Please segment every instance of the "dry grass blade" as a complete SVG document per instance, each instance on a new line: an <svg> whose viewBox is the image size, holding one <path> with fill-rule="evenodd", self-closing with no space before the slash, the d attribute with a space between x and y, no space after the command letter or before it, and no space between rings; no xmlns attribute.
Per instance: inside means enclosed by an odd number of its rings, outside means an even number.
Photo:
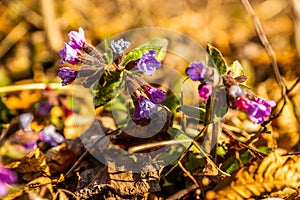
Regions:
<svg viewBox="0 0 300 200"><path fill-rule="evenodd" d="M209 191L206 196L208 200L219 199L247 199L256 197L260 197L264 194L270 194L271 192L278 191L284 188L296 189L300 187L300 156L281 156L276 152L272 152L264 159L259 163L256 162L249 166L250 167L240 169L235 175L226 180L226 179L217 185L213 191Z"/></svg>

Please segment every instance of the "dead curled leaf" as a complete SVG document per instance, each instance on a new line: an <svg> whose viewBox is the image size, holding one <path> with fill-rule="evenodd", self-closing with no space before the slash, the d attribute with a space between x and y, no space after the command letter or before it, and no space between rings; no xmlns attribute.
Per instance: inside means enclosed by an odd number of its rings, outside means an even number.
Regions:
<svg viewBox="0 0 300 200"><path fill-rule="evenodd" d="M31 152L19 161L17 161L10 163L9 167L13 169L18 173L22 174L22 179L29 181L34 179L40 176L51 176L50 169L48 165L47 166L46 158L43 152L38 148L37 149Z"/></svg>
<svg viewBox="0 0 300 200"><path fill-rule="evenodd" d="M293 192L300 187L300 157L295 155L287 156L281 156L277 151L272 152L260 162L255 162L248 167L241 168L236 174L222 181L212 190L207 192L206 197L208 200L221 199L247 199L256 197L260 197L266 193L270 194L273 192L279 191L284 188L291 188Z"/></svg>
<svg viewBox="0 0 300 200"><path fill-rule="evenodd" d="M88 169L80 174L80 179L77 190L75 193L77 195L82 199L87 199L99 194L103 193L108 190L116 194L123 196L131 196L142 195L149 192L155 192L160 190L159 181L160 180L159 171L157 170L151 172L133 173L129 171L119 171L114 169L110 167L95 167L97 168Z"/></svg>

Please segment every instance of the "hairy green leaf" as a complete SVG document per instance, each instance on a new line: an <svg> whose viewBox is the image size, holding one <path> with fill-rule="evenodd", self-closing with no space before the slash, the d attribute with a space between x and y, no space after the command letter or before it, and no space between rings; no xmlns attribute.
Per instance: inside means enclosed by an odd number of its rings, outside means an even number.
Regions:
<svg viewBox="0 0 300 200"><path fill-rule="evenodd" d="M103 83L97 83L96 87L94 90L94 101L95 107L99 107L105 104L111 100L117 92L114 92L120 88L120 84L122 81L122 76L121 72L117 71L118 72L110 72L103 76L103 80L99 80Z"/></svg>
<svg viewBox="0 0 300 200"><path fill-rule="evenodd" d="M212 67L216 68L220 75L224 75L227 71L227 65L225 60L220 51L215 47L209 44L208 45L206 50L209 56L207 58L207 62L208 66L212 66Z"/></svg>
<svg viewBox="0 0 300 200"><path fill-rule="evenodd" d="M233 72L234 76L235 77L239 76L244 75L244 72L243 67L240 63L240 62L236 60L237 61L234 61L229 67L228 65L228 70L231 70Z"/></svg>
<svg viewBox="0 0 300 200"><path fill-rule="evenodd" d="M200 121L204 122L205 118L205 109L203 108L190 106L184 105L183 105L178 108L177 107L177 112L181 111L186 115L193 118L199 119Z"/></svg>
<svg viewBox="0 0 300 200"><path fill-rule="evenodd" d="M168 44L168 40L163 38L157 38L150 40L144 44L132 50L125 58L123 62L124 67L125 66L131 61L137 60L140 59L143 54L150 50L156 50L156 59L158 59L160 61L164 58L165 54Z"/></svg>

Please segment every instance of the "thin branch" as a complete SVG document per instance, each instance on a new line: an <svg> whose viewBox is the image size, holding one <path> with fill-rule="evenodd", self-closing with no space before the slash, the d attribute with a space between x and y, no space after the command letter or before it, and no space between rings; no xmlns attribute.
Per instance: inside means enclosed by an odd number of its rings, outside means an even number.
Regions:
<svg viewBox="0 0 300 200"><path fill-rule="evenodd" d="M283 78L280 73L276 59L276 56L265 34L259 19L256 15L248 0L241 0L241 2L245 9L252 19L254 25L258 36L264 47L271 61L273 70L274 72L275 78L277 82L281 89L282 95L285 99L286 93L286 85Z"/></svg>
<svg viewBox="0 0 300 200"><path fill-rule="evenodd" d="M133 153L145 150L151 149L157 147L169 145L172 145L186 143L190 143L194 140L190 139L185 139L183 140L171 140L155 142L151 143L145 144L134 146L129 148L128 151L129 153Z"/></svg>
<svg viewBox="0 0 300 200"><path fill-rule="evenodd" d="M193 144L206 158L209 163L219 171L222 175L227 176L231 176L231 175L221 170L214 162L207 154L208 153L204 152L200 145L194 140L193 139Z"/></svg>
<svg viewBox="0 0 300 200"><path fill-rule="evenodd" d="M189 171L185 169L180 160L178 163L178 165L187 176L193 181L197 188L199 188L199 185L195 178L193 177Z"/></svg>
<svg viewBox="0 0 300 200"><path fill-rule="evenodd" d="M41 83L33 83L29 84L15 85L0 87L0 94L2 93L6 93L19 91L24 90L44 90L48 88L49 89L70 89L70 86L63 86L60 84L53 83L49 84Z"/></svg>

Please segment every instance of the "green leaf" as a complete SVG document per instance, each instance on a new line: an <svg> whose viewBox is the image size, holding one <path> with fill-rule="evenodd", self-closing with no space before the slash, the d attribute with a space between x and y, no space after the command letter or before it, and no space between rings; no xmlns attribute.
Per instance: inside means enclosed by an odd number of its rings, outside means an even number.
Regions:
<svg viewBox="0 0 300 200"><path fill-rule="evenodd" d="M253 157L250 151L248 150L244 151L240 153L240 158L243 164L247 163L249 161L251 161L249 160Z"/></svg>
<svg viewBox="0 0 300 200"><path fill-rule="evenodd" d="M230 69L233 73L235 78L236 77L239 76L244 75L244 72L243 67L240 63L240 62L236 60L237 61L232 62L234 63L228 67L228 72Z"/></svg>
<svg viewBox="0 0 300 200"><path fill-rule="evenodd" d="M190 106L184 105L181 106L177 108L177 112L181 111L186 115L190 117L198 119L203 122L204 122L205 118L205 114L206 110L203 108Z"/></svg>
<svg viewBox="0 0 300 200"><path fill-rule="evenodd" d="M94 101L95 107L99 107L105 104L111 100L117 92L115 91L117 90L121 87L120 84L122 81L122 73L118 71L114 72L110 72L104 75L103 78L103 84L97 83L96 88L92 91L94 91Z"/></svg>
<svg viewBox="0 0 300 200"><path fill-rule="evenodd" d="M157 38L150 40L144 44L132 50L125 58L122 64L125 66L131 61L137 60L141 58L142 55L150 50L156 50L156 59L160 61L164 58L165 54L168 44L168 40L163 38Z"/></svg>
<svg viewBox="0 0 300 200"><path fill-rule="evenodd" d="M238 160L237 160L235 155L231 155L222 165L221 169L227 172L227 173L231 173L236 171L240 168ZM239 155L241 163L244 164L251 160L252 156L253 157L250 151L248 150L243 150L238 153L241 155Z"/></svg>
<svg viewBox="0 0 300 200"><path fill-rule="evenodd" d="M184 163L184 167L189 171L192 171L198 168L206 166L205 165L205 159L199 154L195 154L191 152L192 153L189 153L188 157L188 161Z"/></svg>
<svg viewBox="0 0 300 200"><path fill-rule="evenodd" d="M174 139L180 140L191 139L191 140L194 138L189 137L186 133L179 129L173 127L169 127L167 132L169 132L167 133L174 137ZM193 144L192 147L189 149L192 151L198 153L199 151ZM185 146L187 148L189 147L190 143L186 142L181 145ZM192 141L191 142L192 144Z"/></svg>
<svg viewBox="0 0 300 200"><path fill-rule="evenodd" d="M224 157L226 154L228 150L226 146L218 145L216 151L217 155L222 156L220 157Z"/></svg>
<svg viewBox="0 0 300 200"><path fill-rule="evenodd" d="M272 148L266 147L267 146L264 146L257 148L263 153L266 155L272 151Z"/></svg>
<svg viewBox="0 0 300 200"><path fill-rule="evenodd" d="M227 71L227 65L225 60L220 51L215 47L209 44L208 45L206 50L209 56L207 58L207 62L208 66L212 66L212 67L216 68L220 75L224 75Z"/></svg>

